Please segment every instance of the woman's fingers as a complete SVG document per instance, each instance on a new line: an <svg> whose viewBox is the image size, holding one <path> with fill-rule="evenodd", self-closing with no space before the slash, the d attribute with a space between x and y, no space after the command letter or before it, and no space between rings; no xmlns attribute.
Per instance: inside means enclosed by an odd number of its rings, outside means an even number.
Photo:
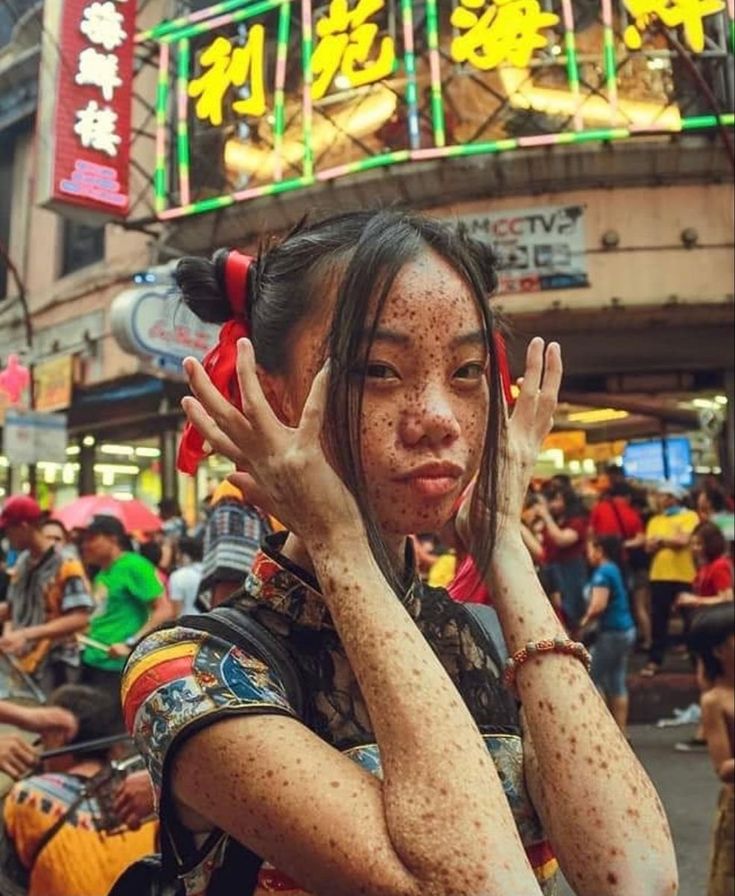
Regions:
<svg viewBox="0 0 735 896"><path fill-rule="evenodd" d="M191 389L201 406L205 409L206 413L220 425L225 421L232 420L234 412L244 420L241 415L219 391L212 382L201 364L195 358L185 358L183 364Z"/></svg>
<svg viewBox="0 0 735 896"><path fill-rule="evenodd" d="M551 342L547 347L545 355L543 382L539 396L539 413L550 418L556 408L563 371L563 367L561 355L561 348L557 342Z"/></svg>
<svg viewBox="0 0 735 896"><path fill-rule="evenodd" d="M246 458L243 452L209 415L200 402L195 398L188 396L183 398L181 404L187 418L208 444L212 450L225 456L240 466L245 465Z"/></svg>
<svg viewBox="0 0 735 896"><path fill-rule="evenodd" d="M540 388L543 373L544 361L544 340L539 337L534 337L529 344L526 356L526 364L521 386L519 398L527 397L535 399Z"/></svg>
<svg viewBox="0 0 735 896"><path fill-rule="evenodd" d="M257 373L254 353L252 343L249 339L240 338L237 345L237 377L241 395L243 412L252 422L261 425L267 422L269 418L276 419L262 389Z"/></svg>
<svg viewBox="0 0 735 896"><path fill-rule="evenodd" d="M299 425L299 433L305 443L316 443L320 440L323 424L326 405L329 376L329 361L327 360L314 378L310 390L303 408Z"/></svg>

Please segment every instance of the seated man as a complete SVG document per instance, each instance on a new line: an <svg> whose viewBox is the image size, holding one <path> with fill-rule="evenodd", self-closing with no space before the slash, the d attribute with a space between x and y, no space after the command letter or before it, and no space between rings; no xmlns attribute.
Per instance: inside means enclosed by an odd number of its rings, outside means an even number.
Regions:
<svg viewBox="0 0 735 896"><path fill-rule="evenodd" d="M85 787L93 790L91 779L106 768L110 758L110 747L106 747L93 751L74 751L45 761L43 772L15 784L4 803L5 836L12 842L19 864L28 873L28 896L106 896L116 879L129 864L154 851L156 823L148 820L135 831L124 829L122 833L109 834L96 828L101 815L98 797L85 791ZM71 746L116 734L116 712L109 698L101 691L83 685L65 685L51 695L50 704L68 709L78 720L78 731L70 742ZM50 839L45 836L60 818L65 819ZM44 744L47 749L56 747L60 741L49 737Z"/></svg>

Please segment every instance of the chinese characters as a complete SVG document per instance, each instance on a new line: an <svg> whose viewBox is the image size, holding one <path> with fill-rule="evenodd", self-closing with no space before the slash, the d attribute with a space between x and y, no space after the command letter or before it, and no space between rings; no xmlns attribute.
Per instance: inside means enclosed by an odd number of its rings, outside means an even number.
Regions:
<svg viewBox="0 0 735 896"><path fill-rule="evenodd" d="M75 82L79 85L99 88L103 100L108 103L113 101L115 90L123 84L118 72L119 60L114 51L123 44L128 35L123 28L123 15L117 11L114 0L105 0L105 2L94 2L85 8L79 28L93 46L87 47L79 53ZM88 100L86 107L76 110L74 131L78 136L82 146L103 152L112 157L116 156L121 139L116 130L118 116L114 109L95 100ZM108 52L101 52L94 47L99 47Z"/></svg>
<svg viewBox="0 0 735 896"><path fill-rule="evenodd" d="M559 18L556 14L544 12L538 0L462 0L452 13L451 23L460 33L451 43L451 57L457 63L468 63L482 71L492 70L505 62L520 69L528 66L535 51L548 45L548 39L540 32L559 23Z"/></svg>
<svg viewBox="0 0 735 896"><path fill-rule="evenodd" d="M623 0L625 8L634 21L624 31L624 41L630 49L637 50L642 47L642 32L657 20L669 28L682 27L686 43L693 52L702 53L705 44L704 19L708 16L714 15L725 9L725 3L720 0Z"/></svg>
<svg viewBox="0 0 735 896"><path fill-rule="evenodd" d="M390 75L393 70L395 61L395 51L393 37L383 36L376 53L375 46L379 30L379 25L368 20L385 7L385 0L358 0L353 9L349 9L347 0L332 0L326 15L317 22L316 31L319 40L312 56L311 65L314 78L312 86L312 97L316 100L323 98L339 73L352 88L378 81Z"/></svg>
<svg viewBox="0 0 735 896"><path fill-rule="evenodd" d="M223 107L225 95L230 87L239 88L240 98L232 103L232 110L241 115L262 116L266 110L264 78L264 55L265 29L263 25L257 24L250 27L245 45L233 47L232 41L218 36L201 54L200 61L203 72L200 77L190 82L188 89L189 96L197 99L195 110L197 117L219 127L223 121Z"/></svg>

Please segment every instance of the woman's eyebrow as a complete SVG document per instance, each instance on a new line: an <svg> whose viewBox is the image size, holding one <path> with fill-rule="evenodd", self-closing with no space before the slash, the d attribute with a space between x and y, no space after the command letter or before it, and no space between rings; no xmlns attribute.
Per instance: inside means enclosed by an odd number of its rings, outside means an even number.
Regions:
<svg viewBox="0 0 735 896"><path fill-rule="evenodd" d="M383 328L378 328L373 337L373 342L381 341L397 345L404 348L410 346L412 339L411 334L407 333ZM468 345L486 346L486 340L485 333L481 330L475 330L460 334L451 340L451 347L456 348ZM370 335L365 334L366 342Z"/></svg>

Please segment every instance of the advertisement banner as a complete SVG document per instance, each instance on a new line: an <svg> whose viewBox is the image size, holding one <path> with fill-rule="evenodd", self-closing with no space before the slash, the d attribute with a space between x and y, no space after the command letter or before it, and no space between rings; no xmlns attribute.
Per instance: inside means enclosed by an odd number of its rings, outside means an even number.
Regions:
<svg viewBox="0 0 735 896"><path fill-rule="evenodd" d="M11 465L38 463L40 461L62 463L66 462L67 432L67 416L62 414L51 414L25 410L7 409L3 432L3 452Z"/></svg>
<svg viewBox="0 0 735 896"><path fill-rule="evenodd" d="M75 208L90 220L126 216L129 206L129 156L136 0L107 0L103 3L86 0L58 0L44 5L44 26L37 130L43 138L38 141L39 161L38 201L41 205L62 212Z"/></svg>
<svg viewBox="0 0 735 896"><path fill-rule="evenodd" d="M34 401L35 409L39 411L53 411L67 408L71 403L73 384L73 370L74 360L71 354L38 363L33 367L34 387Z"/></svg>
<svg viewBox="0 0 735 896"><path fill-rule="evenodd" d="M586 265L584 228L583 223L584 207L580 205L558 205L515 210L506 209L498 212L462 216L458 219L466 226L470 235L491 245L496 255L500 294L523 293L586 287L590 286Z"/></svg>

